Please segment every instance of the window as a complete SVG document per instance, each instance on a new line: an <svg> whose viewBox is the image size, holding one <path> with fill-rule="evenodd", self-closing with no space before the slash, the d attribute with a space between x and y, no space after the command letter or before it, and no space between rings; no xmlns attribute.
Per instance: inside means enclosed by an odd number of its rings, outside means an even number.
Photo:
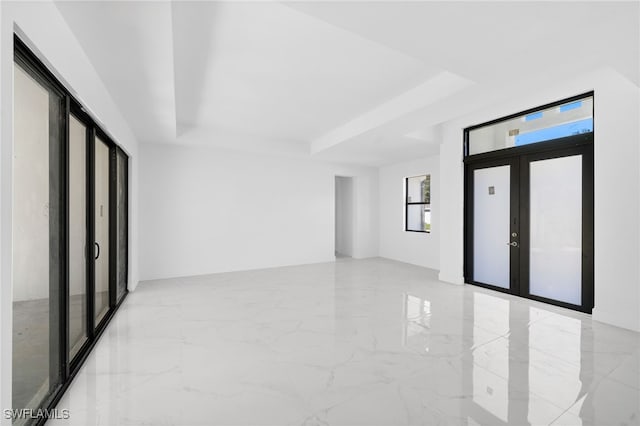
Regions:
<svg viewBox="0 0 640 426"><path fill-rule="evenodd" d="M561 138L593 132L593 94L587 94L576 97L507 117L484 124L468 128L465 152L467 156L543 142Z"/></svg>
<svg viewBox="0 0 640 426"><path fill-rule="evenodd" d="M420 232L431 232L430 179L430 175L420 175L422 176L409 177L405 179L405 231Z"/></svg>

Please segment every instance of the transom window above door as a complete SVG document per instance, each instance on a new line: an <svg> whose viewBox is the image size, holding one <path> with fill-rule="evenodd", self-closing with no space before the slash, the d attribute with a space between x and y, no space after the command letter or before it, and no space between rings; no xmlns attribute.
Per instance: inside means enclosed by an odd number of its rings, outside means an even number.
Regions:
<svg viewBox="0 0 640 426"><path fill-rule="evenodd" d="M589 94L576 97L522 113L477 126L468 128L465 144L465 155L469 156L504 149L542 142L587 133L593 133L593 95Z"/></svg>

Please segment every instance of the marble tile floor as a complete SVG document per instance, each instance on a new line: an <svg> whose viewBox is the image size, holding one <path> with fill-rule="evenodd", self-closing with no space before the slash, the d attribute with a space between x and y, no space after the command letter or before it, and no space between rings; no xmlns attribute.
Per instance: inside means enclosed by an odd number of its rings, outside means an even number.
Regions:
<svg viewBox="0 0 640 426"><path fill-rule="evenodd" d="M592 321L591 316L471 286L457 286L439 282L435 271L380 258L360 260L346 259L329 263L144 282L128 298L57 407L70 409L69 420L51 421L47 425L339 425L539 425L640 425L640 334Z"/></svg>

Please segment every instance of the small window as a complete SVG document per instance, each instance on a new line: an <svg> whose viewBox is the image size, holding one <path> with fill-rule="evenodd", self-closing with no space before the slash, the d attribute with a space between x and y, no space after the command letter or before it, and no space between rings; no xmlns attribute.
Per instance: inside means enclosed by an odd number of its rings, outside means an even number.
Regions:
<svg viewBox="0 0 640 426"><path fill-rule="evenodd" d="M405 179L405 231L420 232L431 232L430 183L430 175L422 175L420 176L410 177Z"/></svg>

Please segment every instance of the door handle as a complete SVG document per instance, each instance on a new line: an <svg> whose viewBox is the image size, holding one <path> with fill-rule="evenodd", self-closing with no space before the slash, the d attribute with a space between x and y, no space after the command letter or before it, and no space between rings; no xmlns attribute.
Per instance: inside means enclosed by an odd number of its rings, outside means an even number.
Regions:
<svg viewBox="0 0 640 426"><path fill-rule="evenodd" d="M519 246L517 242L514 241L514 242L507 243L507 245L514 247L518 247Z"/></svg>
<svg viewBox="0 0 640 426"><path fill-rule="evenodd" d="M98 242L94 242L95 245L97 249L97 253L94 259L98 259L100 255L100 244L99 246Z"/></svg>

